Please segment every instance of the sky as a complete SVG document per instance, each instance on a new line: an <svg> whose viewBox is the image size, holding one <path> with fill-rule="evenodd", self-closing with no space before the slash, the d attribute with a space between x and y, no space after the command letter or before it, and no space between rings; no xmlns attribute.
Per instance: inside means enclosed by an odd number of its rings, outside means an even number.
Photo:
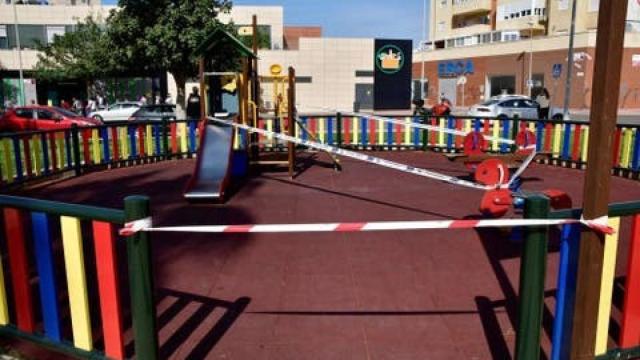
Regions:
<svg viewBox="0 0 640 360"><path fill-rule="evenodd" d="M323 36L330 37L400 38L414 40L414 47L417 47L423 31L422 26L423 10L425 0L285 0L234 0L233 5L279 5L284 7L285 25L318 25L323 27ZM115 4L117 0L103 0L103 4Z"/></svg>

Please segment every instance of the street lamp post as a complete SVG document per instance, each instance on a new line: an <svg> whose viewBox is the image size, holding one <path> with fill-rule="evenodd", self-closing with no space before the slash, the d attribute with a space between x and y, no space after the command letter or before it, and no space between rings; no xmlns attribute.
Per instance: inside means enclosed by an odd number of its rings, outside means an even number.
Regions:
<svg viewBox="0 0 640 360"><path fill-rule="evenodd" d="M533 26L534 26L535 6L535 0L531 0L531 14L529 23L530 27L530 40L529 63L529 69L528 90L528 94L530 98L533 94L532 92L533 88L533 35L534 31Z"/></svg>
<svg viewBox="0 0 640 360"><path fill-rule="evenodd" d="M575 32L576 8L576 4L577 0L573 0L572 7L572 14L570 31L569 40L569 46L567 64L567 71L565 87L565 94L563 112L563 119L568 120L569 118L569 109L571 93L571 87L572 77L574 62L574 42Z"/></svg>
<svg viewBox="0 0 640 360"><path fill-rule="evenodd" d="M23 72L22 56L19 32L18 27L18 20L16 4L16 0L12 2L13 7L14 19L14 26L16 41L18 55L19 71L19 82L18 86L19 88L18 105L23 106L25 105L24 79Z"/></svg>
<svg viewBox="0 0 640 360"><path fill-rule="evenodd" d="M421 99L425 99L424 87L425 81L425 66L424 55L427 36L427 0L424 0L423 7L422 36L422 40L420 48L421 50L421 70L420 91Z"/></svg>

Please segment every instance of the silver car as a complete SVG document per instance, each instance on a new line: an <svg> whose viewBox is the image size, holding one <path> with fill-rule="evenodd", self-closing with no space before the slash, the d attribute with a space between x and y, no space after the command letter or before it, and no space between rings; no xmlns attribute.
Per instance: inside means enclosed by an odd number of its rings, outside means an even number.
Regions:
<svg viewBox="0 0 640 360"><path fill-rule="evenodd" d="M135 102L116 102L108 107L107 109L94 112L88 116L105 122L114 121L125 121L135 113L140 107L139 103Z"/></svg>
<svg viewBox="0 0 640 360"><path fill-rule="evenodd" d="M472 106L467 115L474 117L497 118L512 118L516 116L523 119L539 119L539 105L535 101L528 97L523 95L503 95L493 97L483 103Z"/></svg>

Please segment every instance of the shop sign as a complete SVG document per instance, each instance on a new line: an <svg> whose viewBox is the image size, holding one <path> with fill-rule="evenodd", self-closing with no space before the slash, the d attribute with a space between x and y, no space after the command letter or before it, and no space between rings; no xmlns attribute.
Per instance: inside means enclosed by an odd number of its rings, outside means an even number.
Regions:
<svg viewBox="0 0 640 360"><path fill-rule="evenodd" d="M451 61L446 61L438 63L438 76L442 78L451 77L458 77L469 74L473 74L475 72L474 65L472 60L455 60Z"/></svg>

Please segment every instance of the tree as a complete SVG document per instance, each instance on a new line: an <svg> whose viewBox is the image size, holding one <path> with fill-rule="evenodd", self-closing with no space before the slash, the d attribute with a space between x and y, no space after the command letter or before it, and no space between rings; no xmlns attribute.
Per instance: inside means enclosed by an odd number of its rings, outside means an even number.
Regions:
<svg viewBox="0 0 640 360"><path fill-rule="evenodd" d="M119 50L115 52L116 61L132 71L143 73L167 71L173 75L177 88L176 101L178 118L185 118L185 85L187 80L197 75L197 66L194 51L207 36L217 28L221 27L228 32L236 33L233 24L223 24L218 19L218 13L230 11L232 3L228 0L119 0L120 10L112 13L108 20L108 33L113 46ZM215 63L222 67L232 65L238 57L221 49Z"/></svg>
<svg viewBox="0 0 640 360"><path fill-rule="evenodd" d="M36 77L50 81L70 80L68 79L91 81L109 76L122 70L112 57L111 42L104 28L92 17L88 17L83 21L79 22L74 32L68 32L61 36L56 36L51 44L38 44L38 62L36 66Z"/></svg>

